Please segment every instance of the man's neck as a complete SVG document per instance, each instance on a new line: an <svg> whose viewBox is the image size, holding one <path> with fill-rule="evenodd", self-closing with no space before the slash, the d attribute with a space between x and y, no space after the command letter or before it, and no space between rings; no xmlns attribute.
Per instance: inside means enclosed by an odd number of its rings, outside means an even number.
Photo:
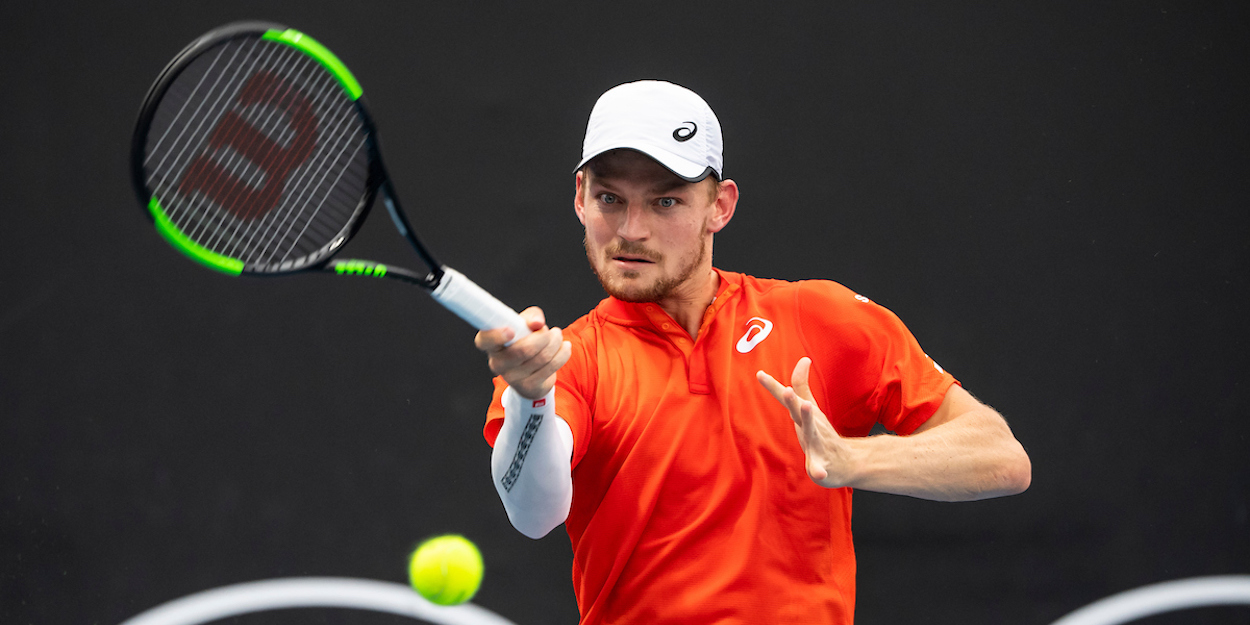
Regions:
<svg viewBox="0 0 1250 625"><path fill-rule="evenodd" d="M680 325L692 338L696 339L706 311L714 300L720 285L720 275L709 266L703 274L703 279L692 280L670 296L658 302L662 309Z"/></svg>

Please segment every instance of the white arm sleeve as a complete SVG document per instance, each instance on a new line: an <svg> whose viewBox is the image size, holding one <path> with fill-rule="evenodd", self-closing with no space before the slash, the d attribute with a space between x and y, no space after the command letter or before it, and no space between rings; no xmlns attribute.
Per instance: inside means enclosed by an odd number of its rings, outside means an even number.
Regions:
<svg viewBox="0 0 1250 625"><path fill-rule="evenodd" d="M505 418L492 451L491 468L494 484L512 524L521 533L531 538L541 538L567 519L572 499L571 464L573 437L569 425L556 415L554 389L540 400L529 400L516 393L509 386L501 397Z"/></svg>

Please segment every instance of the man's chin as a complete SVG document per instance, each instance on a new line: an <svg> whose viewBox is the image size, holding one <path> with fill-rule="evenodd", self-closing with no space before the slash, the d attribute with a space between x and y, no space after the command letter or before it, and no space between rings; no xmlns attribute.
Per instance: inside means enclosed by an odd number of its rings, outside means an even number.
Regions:
<svg viewBox="0 0 1250 625"><path fill-rule="evenodd" d="M619 281L601 283L605 291L614 298L627 302L636 303L651 302L655 301L654 290L645 288L640 285L631 283L623 284Z"/></svg>
<svg viewBox="0 0 1250 625"><path fill-rule="evenodd" d="M645 280L639 276L639 272L629 271L611 276L599 275L601 285L608 294L615 298L626 302L637 303L655 302L663 297L661 286L658 280Z"/></svg>

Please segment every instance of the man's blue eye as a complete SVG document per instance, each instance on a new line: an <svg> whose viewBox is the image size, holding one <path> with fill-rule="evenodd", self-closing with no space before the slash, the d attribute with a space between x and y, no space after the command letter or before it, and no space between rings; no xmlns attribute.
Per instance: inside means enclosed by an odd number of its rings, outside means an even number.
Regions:
<svg viewBox="0 0 1250 625"><path fill-rule="evenodd" d="M606 193L602 195L602 202L609 204L615 203L617 199L614 195Z"/></svg>
<svg viewBox="0 0 1250 625"><path fill-rule="evenodd" d="M659 201L659 206L667 208L675 206L676 202L675 198L661 198Z"/></svg>

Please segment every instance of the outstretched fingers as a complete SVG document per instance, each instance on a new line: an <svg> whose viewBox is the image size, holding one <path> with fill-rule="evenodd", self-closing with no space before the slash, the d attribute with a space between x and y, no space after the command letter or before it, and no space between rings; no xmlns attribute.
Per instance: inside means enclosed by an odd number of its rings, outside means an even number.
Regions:
<svg viewBox="0 0 1250 625"><path fill-rule="evenodd" d="M787 409L796 426L801 423L799 412L801 408L801 400L796 394L793 388L783 385L772 376L762 370L757 372L757 381L780 403Z"/></svg>
<svg viewBox="0 0 1250 625"><path fill-rule="evenodd" d="M803 399L809 401L815 401L810 389L809 380L809 375L811 364L811 359L805 356L799 359L792 373L791 380L792 387L797 395Z"/></svg>
<svg viewBox="0 0 1250 625"><path fill-rule="evenodd" d="M834 480L834 474L841 475L842 449L842 440L815 402L809 382L811 360L804 356L796 364L791 376L791 386L783 385L769 374L762 371L757 372L757 381L781 404L787 409L794 423L796 437L804 453L806 471L811 479L822 486L831 487L843 485L840 478Z"/></svg>

